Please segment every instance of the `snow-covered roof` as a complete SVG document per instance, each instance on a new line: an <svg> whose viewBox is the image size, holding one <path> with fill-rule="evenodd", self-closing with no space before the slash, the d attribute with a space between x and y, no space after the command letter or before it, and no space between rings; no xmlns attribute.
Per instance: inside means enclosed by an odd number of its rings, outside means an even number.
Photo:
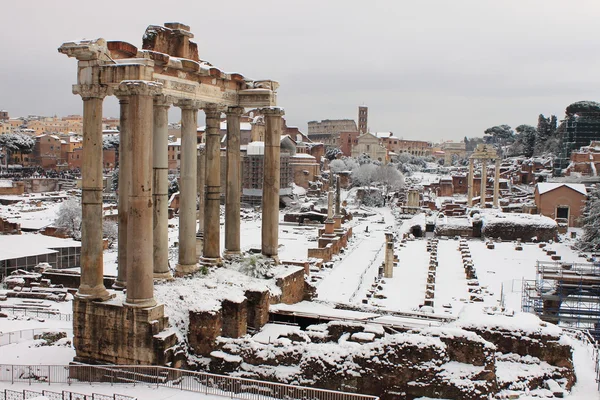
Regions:
<svg viewBox="0 0 600 400"><path fill-rule="evenodd" d="M584 184L566 183L538 183L537 185L538 193L543 194L556 189L560 187L565 186L584 195L588 194L586 188Z"/></svg>
<svg viewBox="0 0 600 400"><path fill-rule="evenodd" d="M51 249L71 247L81 247L81 243L70 239L63 239L37 234L27 235L6 235L2 237L2 246L3 250L0 256L0 260L4 260L44 254L54 253L57 251Z"/></svg>
<svg viewBox="0 0 600 400"><path fill-rule="evenodd" d="M315 159L315 157L309 154L305 153L297 153L292 157L297 158L306 158Z"/></svg>
<svg viewBox="0 0 600 400"><path fill-rule="evenodd" d="M392 132L376 132L375 135L378 138L388 138L393 136Z"/></svg>
<svg viewBox="0 0 600 400"><path fill-rule="evenodd" d="M253 141L255 142L250 142L247 146L247 154L250 155L264 155L264 142L260 141Z"/></svg>

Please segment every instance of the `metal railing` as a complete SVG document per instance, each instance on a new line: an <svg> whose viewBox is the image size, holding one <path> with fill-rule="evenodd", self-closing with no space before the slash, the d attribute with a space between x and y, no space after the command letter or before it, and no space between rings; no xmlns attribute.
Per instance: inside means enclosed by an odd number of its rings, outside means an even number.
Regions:
<svg viewBox="0 0 600 400"><path fill-rule="evenodd" d="M0 389L0 400L27 400L42 396L46 397L50 400L137 400L137 398L118 394L108 395L93 393L89 395L68 391L56 392L44 390L40 392L28 390L17 391L6 389L2 391Z"/></svg>
<svg viewBox="0 0 600 400"><path fill-rule="evenodd" d="M295 399L302 400L378 400L378 396L373 396L306 387L213 374L158 366L72 365L67 366L57 365L0 365L0 381L9 382L38 382L50 384L55 383L80 383L145 384L212 395L251 400Z"/></svg>
<svg viewBox="0 0 600 400"><path fill-rule="evenodd" d="M72 314L61 313L48 310L42 310L27 308L11 306L4 306L0 306L0 312L7 312L13 315L19 315L50 319L65 321L72 321Z"/></svg>
<svg viewBox="0 0 600 400"><path fill-rule="evenodd" d="M16 331L6 332L0 332L0 347L15 343L18 343L22 341L31 340L35 338L35 335L44 333L55 332L66 332L67 334L72 333L72 328L58 328L54 329L48 328L44 328L42 329L29 329Z"/></svg>

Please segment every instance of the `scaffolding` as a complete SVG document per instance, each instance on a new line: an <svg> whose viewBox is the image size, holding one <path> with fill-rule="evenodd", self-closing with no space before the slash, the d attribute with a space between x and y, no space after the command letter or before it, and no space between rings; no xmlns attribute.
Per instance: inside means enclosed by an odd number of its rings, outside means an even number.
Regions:
<svg viewBox="0 0 600 400"><path fill-rule="evenodd" d="M596 339L600 339L600 263L585 263L547 262L538 261L536 268L536 280L523 280L522 306L523 311L537 314L543 320L565 327L589 331Z"/></svg>

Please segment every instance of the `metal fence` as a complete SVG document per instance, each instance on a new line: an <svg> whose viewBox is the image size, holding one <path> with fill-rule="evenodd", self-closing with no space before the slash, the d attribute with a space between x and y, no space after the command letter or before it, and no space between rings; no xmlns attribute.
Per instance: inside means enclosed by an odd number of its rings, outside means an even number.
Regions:
<svg viewBox="0 0 600 400"><path fill-rule="evenodd" d="M0 347L11 344L34 339L36 334L37 335L44 333L55 332L65 332L68 334L72 334L72 328L57 328L55 329L46 328L42 329L31 329L8 332L0 332Z"/></svg>
<svg viewBox="0 0 600 400"><path fill-rule="evenodd" d="M56 320L67 321L72 321L72 315L70 314L63 313L46 310L31 309L21 307L7 306L0 306L0 311L10 313L13 315L19 315L50 319Z"/></svg>
<svg viewBox="0 0 600 400"><path fill-rule="evenodd" d="M40 396L44 396L51 400L137 400L137 398L118 394L108 395L93 393L89 395L68 391L56 392L44 390L40 392L28 390L17 391L6 389L0 392L0 400L29 400Z"/></svg>
<svg viewBox="0 0 600 400"><path fill-rule="evenodd" d="M67 366L55 365L0 365L0 381L9 382L64 383L70 384L79 383L144 384L212 395L251 400L293 399L304 400L379 400L377 396L372 396L262 381L158 366L119 366L71 365Z"/></svg>

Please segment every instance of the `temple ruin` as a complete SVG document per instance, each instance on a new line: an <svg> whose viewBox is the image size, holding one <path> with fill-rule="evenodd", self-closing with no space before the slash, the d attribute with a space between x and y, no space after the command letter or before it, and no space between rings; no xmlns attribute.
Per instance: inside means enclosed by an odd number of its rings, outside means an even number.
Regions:
<svg viewBox="0 0 600 400"><path fill-rule="evenodd" d="M163 307L154 300L154 278L171 278L168 262L167 211L167 128L169 107L181 108L182 151L181 158L179 253L176 275L185 275L197 271L199 262L205 265L216 265L221 262L219 225L220 191L220 156L219 123L222 112L227 115L227 169L225 243L226 255L240 253L240 118L245 108L259 108L266 121L262 224L262 253L277 260L280 159L279 152L282 110L276 106L277 82L269 80L253 81L238 73L226 73L200 58L189 27L179 23L167 23L163 26L149 26L144 32L142 49L124 41L88 40L64 43L57 51L78 60L77 82L72 91L83 99L82 226L81 281L74 303L74 342L77 352L75 361L128 364L163 364L170 361L170 350L177 339L169 331ZM117 288L127 288L125 301L116 300L103 283L102 208L102 110L104 97L117 96L120 105L119 244ZM206 116L206 141L202 162L206 167L198 172L197 114L201 108ZM203 235L202 255L196 253L196 199L198 192L203 193L200 231Z"/></svg>
<svg viewBox="0 0 600 400"><path fill-rule="evenodd" d="M491 160L495 161L495 169L493 203L494 208L498 208L499 204L499 191L500 163L501 159L498 155L495 149L491 146L483 144L479 144L473 154L469 158L468 188L467 199L467 205L472 208L473 204L474 184L474 160L480 160L481 164L481 181L480 200L481 208L486 208L486 195L487 173L487 163Z"/></svg>

